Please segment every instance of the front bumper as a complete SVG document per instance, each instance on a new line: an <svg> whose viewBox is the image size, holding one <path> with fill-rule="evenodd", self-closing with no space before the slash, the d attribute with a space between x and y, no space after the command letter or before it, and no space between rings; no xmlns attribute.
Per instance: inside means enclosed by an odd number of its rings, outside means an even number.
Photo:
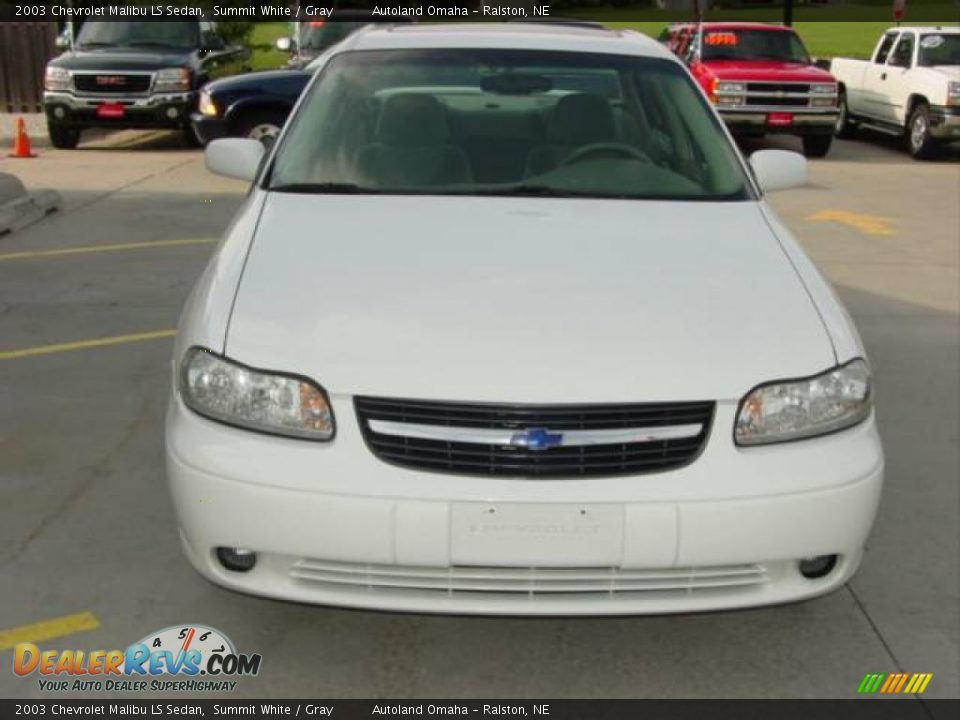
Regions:
<svg viewBox="0 0 960 720"><path fill-rule="evenodd" d="M785 107L725 109L718 107L718 111L725 123L733 134L758 136L767 134L814 135L822 135L831 134L834 130L839 112L836 108L828 108L821 110ZM776 124L770 122L771 114L785 114L792 114L792 122L788 124Z"/></svg>
<svg viewBox="0 0 960 720"><path fill-rule="evenodd" d="M197 102L197 93L163 93L133 96L113 95L77 95L72 93L45 91L44 96L44 107L48 122L69 127L80 128L107 127L131 129L177 129L186 127L189 123L189 117ZM98 113L98 107L105 104L120 105L125 109L122 117L101 117Z"/></svg>
<svg viewBox="0 0 960 720"><path fill-rule="evenodd" d="M205 145L214 140L228 136L229 132L229 124L224 118L205 116L198 112L193 112L190 117L191 124L195 133L200 140L201 144Z"/></svg>
<svg viewBox="0 0 960 720"><path fill-rule="evenodd" d="M791 601L826 593L842 585L855 572L877 508L883 476L882 452L873 419L845 432L813 440L745 451L736 449L724 429L732 426L733 404L719 404L713 434L701 458L685 468L659 474L587 480L539 481L471 478L401 469L378 461L364 445L348 398L333 398L340 432L333 443L311 443L263 436L219 425L192 414L174 397L167 418L167 469L184 549L195 569L213 582L238 591L302 602L406 611L492 614L589 615L683 612L743 607ZM257 567L243 574L224 569L214 555L218 546L247 548L258 553ZM808 581L796 568L800 558L838 554L838 566L826 577Z"/></svg>
<svg viewBox="0 0 960 720"><path fill-rule="evenodd" d="M930 118L930 136L942 140L956 140L960 139L960 106L936 106L931 107Z"/></svg>

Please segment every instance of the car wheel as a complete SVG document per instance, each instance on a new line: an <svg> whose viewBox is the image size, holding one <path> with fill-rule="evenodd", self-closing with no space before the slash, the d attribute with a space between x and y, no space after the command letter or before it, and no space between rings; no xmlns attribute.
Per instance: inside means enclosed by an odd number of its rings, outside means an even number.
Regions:
<svg viewBox="0 0 960 720"><path fill-rule="evenodd" d="M849 139L855 136L857 129L856 125L851 122L845 92L841 89L838 100L839 112L835 127L835 135L839 138Z"/></svg>
<svg viewBox="0 0 960 720"><path fill-rule="evenodd" d="M823 135L816 135L804 136L802 140L804 155L811 158L821 158L827 155L831 146L834 137L828 133Z"/></svg>
<svg viewBox="0 0 960 720"><path fill-rule="evenodd" d="M203 144L199 137L191 125L189 125L183 128L183 137L184 141L189 147L194 148L202 147Z"/></svg>
<svg viewBox="0 0 960 720"><path fill-rule="evenodd" d="M77 147L80 139L81 131L77 128L68 127L50 123L48 126L48 132L52 146L58 149L73 149Z"/></svg>
<svg viewBox="0 0 960 720"><path fill-rule="evenodd" d="M933 155L935 141L930 134L930 121L929 106L921 103L916 106L911 113L907 127L906 136L907 146L910 153L915 159L927 159Z"/></svg>
<svg viewBox="0 0 960 720"><path fill-rule="evenodd" d="M260 141L267 149L271 148L282 128L286 118L278 114L258 114L241 119L239 126L239 133L244 137Z"/></svg>

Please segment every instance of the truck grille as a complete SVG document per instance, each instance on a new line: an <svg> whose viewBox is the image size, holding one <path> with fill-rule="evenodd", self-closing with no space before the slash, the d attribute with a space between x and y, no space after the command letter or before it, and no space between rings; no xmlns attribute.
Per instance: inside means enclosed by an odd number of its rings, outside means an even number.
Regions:
<svg viewBox="0 0 960 720"><path fill-rule="evenodd" d="M140 94L145 93L149 90L152 78L151 74L125 74L105 72L101 73L74 73L73 78L74 86L77 92L93 94Z"/></svg>
<svg viewBox="0 0 960 720"><path fill-rule="evenodd" d="M746 101L747 106L764 106L805 107L810 104L810 84L780 83L762 83L748 83L746 87L748 93Z"/></svg>
<svg viewBox="0 0 960 720"><path fill-rule="evenodd" d="M384 461L411 468L455 474L531 478L570 478L648 473L673 469L694 461L706 442L714 412L714 402L696 402L608 405L504 405L455 403L356 397L355 406L363 437L374 454Z"/></svg>

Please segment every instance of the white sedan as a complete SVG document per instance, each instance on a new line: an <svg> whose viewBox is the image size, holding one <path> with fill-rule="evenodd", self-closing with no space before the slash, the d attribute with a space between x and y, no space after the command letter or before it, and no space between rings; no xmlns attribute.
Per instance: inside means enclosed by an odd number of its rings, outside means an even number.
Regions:
<svg viewBox="0 0 960 720"><path fill-rule="evenodd" d="M828 285L763 200L762 192L804 183L806 161L791 152L764 150L745 162L686 69L660 45L635 33L565 25L369 27L329 51L272 151L245 139L217 140L207 148L210 170L254 182L248 197L186 303L176 344L166 433L168 474L186 556L205 578L236 591L305 602L410 611L500 614L625 614L698 611L791 601L830 592L856 572L883 485L883 454L874 419L870 368L855 328Z"/></svg>

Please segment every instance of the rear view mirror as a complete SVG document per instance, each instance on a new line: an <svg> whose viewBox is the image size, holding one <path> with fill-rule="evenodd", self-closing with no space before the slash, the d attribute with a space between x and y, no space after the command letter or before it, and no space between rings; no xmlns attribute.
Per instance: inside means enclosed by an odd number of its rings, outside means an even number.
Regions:
<svg viewBox="0 0 960 720"><path fill-rule="evenodd" d="M259 141L245 138L225 138L215 140L208 144L205 151L205 161L207 169L214 174L241 180L253 181L257 173L265 151L263 144Z"/></svg>
<svg viewBox="0 0 960 720"><path fill-rule="evenodd" d="M281 37L276 40L275 46L278 51L285 52L293 52L295 48L295 44L291 37Z"/></svg>
<svg viewBox="0 0 960 720"><path fill-rule="evenodd" d="M55 48L59 50L66 50L70 48L70 41L68 36L64 33L57 36L55 40Z"/></svg>
<svg viewBox="0 0 960 720"><path fill-rule="evenodd" d="M508 72L484 77L481 82L481 86L484 92L495 94L510 95L524 95L548 92L553 86L552 80L548 77L541 75Z"/></svg>
<svg viewBox="0 0 960 720"><path fill-rule="evenodd" d="M782 150L771 149L755 151L750 157L750 161L761 189L765 192L769 192L803 186L807 181L807 162L805 157L798 153Z"/></svg>

